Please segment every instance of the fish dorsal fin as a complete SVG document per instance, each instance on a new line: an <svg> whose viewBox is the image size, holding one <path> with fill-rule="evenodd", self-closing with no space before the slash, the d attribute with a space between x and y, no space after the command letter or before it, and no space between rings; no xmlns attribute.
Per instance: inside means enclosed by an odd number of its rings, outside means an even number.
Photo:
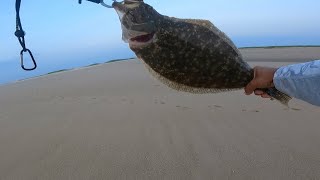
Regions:
<svg viewBox="0 0 320 180"><path fill-rule="evenodd" d="M209 29L222 38L226 42L241 56L241 54L237 47L236 46L228 36L223 32L218 29L213 23L208 20L198 19L182 19L174 18L175 20L180 21L186 22L189 23L196 25L202 26L208 29Z"/></svg>
<svg viewBox="0 0 320 180"><path fill-rule="evenodd" d="M210 29L214 26L209 20L195 19L180 19L180 20L185 22L190 23L197 25L203 26L209 29Z"/></svg>

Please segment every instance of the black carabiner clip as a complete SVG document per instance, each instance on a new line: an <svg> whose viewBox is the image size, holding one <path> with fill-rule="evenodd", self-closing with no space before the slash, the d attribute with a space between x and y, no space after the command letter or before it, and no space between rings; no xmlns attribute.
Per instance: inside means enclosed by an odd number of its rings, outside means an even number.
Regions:
<svg viewBox="0 0 320 180"><path fill-rule="evenodd" d="M27 71L31 71L36 69L37 67L37 66L36 62L32 53L29 49L25 49L20 52L21 64L22 69L26 70ZM24 65L24 52L28 52L29 53L29 57L30 56L34 66L31 68L26 68Z"/></svg>

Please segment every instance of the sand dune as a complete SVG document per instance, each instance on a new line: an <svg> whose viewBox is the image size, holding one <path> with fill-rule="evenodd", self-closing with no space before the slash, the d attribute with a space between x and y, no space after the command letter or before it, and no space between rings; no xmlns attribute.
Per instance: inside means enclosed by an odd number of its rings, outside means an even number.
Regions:
<svg viewBox="0 0 320 180"><path fill-rule="evenodd" d="M138 60L132 60L101 65L77 70L54 74L11 84L0 87L0 179L51 179L55 180L72 179L185 179L291 179L320 179L320 121L319 117L320 109L297 100L291 102L292 110L286 108L279 103L254 97L243 96L243 91L215 94L195 95L171 90L153 78ZM320 58L320 48L293 48L289 49L283 48L272 51L259 49L243 50L244 56L248 59L253 59L252 65L261 65L278 66L290 63L311 58L309 51L315 54L312 58ZM266 62L266 60L279 59L278 52L284 57L280 62ZM298 50L299 56L295 57Z"/></svg>
<svg viewBox="0 0 320 180"><path fill-rule="evenodd" d="M320 59L320 47L292 47L288 48L282 47L284 48L254 48L242 49L240 50L244 56L245 60L251 62L249 61L254 61L279 62L297 62L315 60Z"/></svg>

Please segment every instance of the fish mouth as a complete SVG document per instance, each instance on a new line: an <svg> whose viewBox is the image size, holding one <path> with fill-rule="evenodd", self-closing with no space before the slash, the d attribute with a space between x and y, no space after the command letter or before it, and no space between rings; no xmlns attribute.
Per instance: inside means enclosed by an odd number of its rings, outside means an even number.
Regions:
<svg viewBox="0 0 320 180"><path fill-rule="evenodd" d="M135 36L137 37L130 38L129 41L130 46L134 47L138 47L147 45L151 43L152 43L155 38L155 32L150 33L146 34Z"/></svg>
<svg viewBox="0 0 320 180"><path fill-rule="evenodd" d="M155 34L154 32L151 33L142 35L131 38L130 41L138 42L140 43L144 43L148 42L153 39L153 38Z"/></svg>

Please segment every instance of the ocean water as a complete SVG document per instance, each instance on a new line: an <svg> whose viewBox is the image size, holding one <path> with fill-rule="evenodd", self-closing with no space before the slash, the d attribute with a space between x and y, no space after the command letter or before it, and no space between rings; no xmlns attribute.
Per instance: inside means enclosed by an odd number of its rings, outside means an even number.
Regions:
<svg viewBox="0 0 320 180"><path fill-rule="evenodd" d="M63 55L61 54L53 54L49 55L44 53L33 52L36 58L38 66L37 70L31 71L25 71L21 69L20 65L20 61L18 51L15 57L0 63L0 85L13 82L24 79L46 74L52 72L65 69L69 69L87 66L92 64L99 63L103 63L111 60L118 59L123 59L135 57L135 54L125 45L123 45L118 48L108 49L101 49L84 51L77 53L73 53L71 52ZM320 37L310 37L306 36L302 37L266 36L262 36L258 37L230 37L238 47L245 47L268 46L284 46L307 45L320 45ZM27 57L26 62L26 66L29 67L27 62L30 62Z"/></svg>
<svg viewBox="0 0 320 180"><path fill-rule="evenodd" d="M89 54L86 56L80 56L76 54L71 54L67 56L58 56L60 55L54 56L36 56L37 65L37 69L32 71L25 71L21 68L20 61L20 57L18 56L7 61L0 63L0 85L1 85L13 82L38 76L47 74L55 71L72 69L91 65L96 64L105 63L111 60L120 59L126 59L130 58L135 57L134 53L127 49L120 49L115 51L115 50L108 52L102 52L94 54ZM31 67L33 66L30 60L30 58L26 57L25 62L25 67Z"/></svg>
<svg viewBox="0 0 320 180"><path fill-rule="evenodd" d="M232 37L231 35L231 38L235 44L239 47L243 47L270 46L298 46L302 45L305 46L311 45L309 46L320 46L320 34L316 36L312 35L308 36L309 35L299 36L285 36L281 35L275 36L263 36L237 37Z"/></svg>

